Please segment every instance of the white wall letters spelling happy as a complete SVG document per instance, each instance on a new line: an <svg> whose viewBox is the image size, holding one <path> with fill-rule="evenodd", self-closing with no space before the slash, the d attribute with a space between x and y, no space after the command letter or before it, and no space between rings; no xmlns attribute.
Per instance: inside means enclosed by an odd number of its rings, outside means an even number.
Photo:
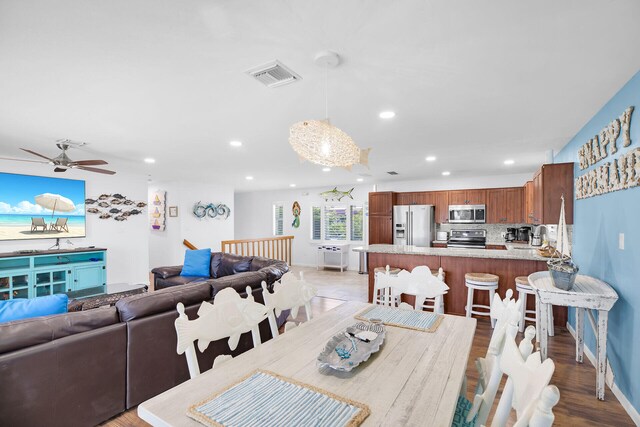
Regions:
<svg viewBox="0 0 640 427"><path fill-rule="evenodd" d="M636 148L611 161L607 162L583 175L576 178L575 183L576 199L583 199L640 185L640 148ZM631 145L630 124L634 107L630 106L624 112L578 150L579 164L581 171L618 152L618 138L622 135L622 147L627 147Z"/></svg>

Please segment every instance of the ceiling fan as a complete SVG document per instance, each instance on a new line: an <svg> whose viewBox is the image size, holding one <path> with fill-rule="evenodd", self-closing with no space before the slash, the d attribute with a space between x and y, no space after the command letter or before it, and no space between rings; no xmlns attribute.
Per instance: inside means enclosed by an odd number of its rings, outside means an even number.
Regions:
<svg viewBox="0 0 640 427"><path fill-rule="evenodd" d="M56 145L62 152L56 157L51 158L31 150L23 148L21 150L47 160L48 161L8 158L0 157L0 159L27 162L31 162L54 165L54 172L64 172L68 169L78 169L105 174L114 175L116 172L109 170L92 167L89 166L102 165L109 164L103 160L84 160L74 161L69 158L66 153L68 149L76 144L69 140L60 140Z"/></svg>

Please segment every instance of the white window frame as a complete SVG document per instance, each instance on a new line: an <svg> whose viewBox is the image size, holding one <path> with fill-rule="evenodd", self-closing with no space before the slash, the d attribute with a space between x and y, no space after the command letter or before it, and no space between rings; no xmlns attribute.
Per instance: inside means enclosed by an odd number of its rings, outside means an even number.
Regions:
<svg viewBox="0 0 640 427"><path fill-rule="evenodd" d="M272 230L273 236L283 236L284 234L284 203L282 202L274 202L272 206ZM282 215L281 219L282 223L282 227L281 234L278 234L278 228L276 214L278 208L282 208Z"/></svg>
<svg viewBox="0 0 640 427"><path fill-rule="evenodd" d="M348 204L342 203L322 203L312 204L310 211L310 240L313 242L318 242L322 241L331 242L354 243L362 243L367 240L368 226L368 207L366 202L358 203L360 202L353 202ZM328 206L345 208L346 212L346 236L345 240L327 240L325 233L325 207ZM362 231L362 240L351 240L351 206L361 208L363 212ZM320 230L320 239L314 239L313 230L313 212L314 208L319 208L321 213Z"/></svg>

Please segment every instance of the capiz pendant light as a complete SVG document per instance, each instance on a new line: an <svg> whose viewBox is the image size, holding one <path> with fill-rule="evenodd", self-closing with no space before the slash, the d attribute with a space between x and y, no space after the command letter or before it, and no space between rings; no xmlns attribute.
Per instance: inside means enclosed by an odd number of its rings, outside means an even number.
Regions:
<svg viewBox="0 0 640 427"><path fill-rule="evenodd" d="M368 167L368 157L369 149L363 150L359 148L348 134L331 124L328 117L328 101L327 76L329 67L334 68L339 64L340 59L337 53L329 51L318 53L315 58L315 64L325 67L325 106L326 120L306 120L293 124L290 129L289 143L302 160L307 160L313 163L329 167L340 167L350 169L353 164L362 164Z"/></svg>

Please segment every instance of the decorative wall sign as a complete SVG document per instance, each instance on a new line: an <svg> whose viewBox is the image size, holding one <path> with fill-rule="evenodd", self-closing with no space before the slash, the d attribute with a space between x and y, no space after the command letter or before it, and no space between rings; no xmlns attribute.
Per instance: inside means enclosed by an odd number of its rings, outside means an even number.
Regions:
<svg viewBox="0 0 640 427"><path fill-rule="evenodd" d="M640 182L640 148L636 148L621 155L611 162L607 162L575 179L576 200L583 199L611 192L639 186ZM617 140L622 134L622 147L627 147L631 145L630 124L634 107L630 106L622 113L620 117L615 119L598 134L578 150L579 166L581 171L607 158L609 154L614 154L618 152Z"/></svg>
<svg viewBox="0 0 640 427"><path fill-rule="evenodd" d="M300 220L301 208L298 202L299 201L294 201L292 207L292 211L294 218L292 225L292 227L297 228L299 228L300 224Z"/></svg>
<svg viewBox="0 0 640 427"><path fill-rule="evenodd" d="M169 217L178 217L178 207L176 206L170 206L169 209Z"/></svg>
<svg viewBox="0 0 640 427"><path fill-rule="evenodd" d="M336 188L335 186L333 190L328 190L321 193L320 192L320 196L324 198L325 201L331 200L335 200L340 201L343 197L347 196L352 199L353 199L352 195L351 194L354 189L355 188L353 188L348 191L341 191L337 190L337 186Z"/></svg>
<svg viewBox="0 0 640 427"><path fill-rule="evenodd" d="M151 194L150 221L152 230L159 231L165 231L166 201L166 191L157 191Z"/></svg>
<svg viewBox="0 0 640 427"><path fill-rule="evenodd" d="M148 204L142 201L138 202L131 200L119 193L112 194L102 194L96 199L89 198L85 199L86 212L92 214L99 214L99 219L112 219L116 221L124 221L133 215L140 215Z"/></svg>
<svg viewBox="0 0 640 427"><path fill-rule="evenodd" d="M224 204L217 204L210 203L204 206L199 200L194 206L193 211L194 215L199 218L203 218L207 217L221 219L227 219L231 212L230 208Z"/></svg>

